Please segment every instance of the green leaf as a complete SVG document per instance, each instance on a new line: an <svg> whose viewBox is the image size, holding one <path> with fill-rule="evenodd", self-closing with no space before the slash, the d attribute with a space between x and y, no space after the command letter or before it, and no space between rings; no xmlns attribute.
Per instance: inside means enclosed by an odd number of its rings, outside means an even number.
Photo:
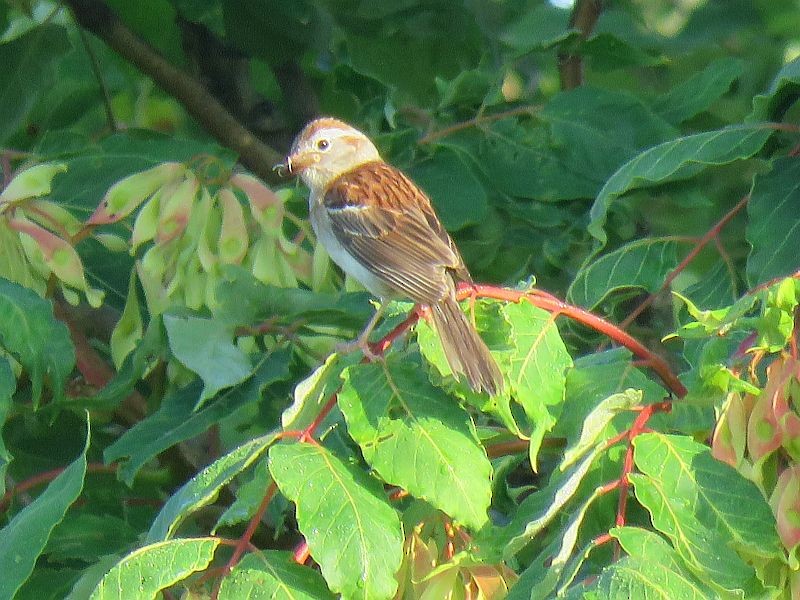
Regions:
<svg viewBox="0 0 800 600"><path fill-rule="evenodd" d="M574 367L567 371L565 402L562 414L553 431L553 435L566 437L570 444L576 444L584 427L584 421L604 399L632 388L643 391L643 400L647 403L662 399L664 389L646 376L643 371L633 365L631 352L623 348L616 348L607 351L582 356L575 361Z"/></svg>
<svg viewBox="0 0 800 600"><path fill-rule="evenodd" d="M587 553L583 552L583 556L578 556L575 561L570 561L578 541L581 526L583 525L589 510L603 494L602 488L598 487L570 514L566 526L559 530L557 551L553 554L549 553L557 547L547 547L548 555L545 561L535 560L535 566L540 569L541 576L531 591L531 597L544 597L549 596L557 577L566 574L567 581L563 582L563 587L567 586L576 575ZM570 562L576 562L578 565L573 564L570 570Z"/></svg>
<svg viewBox="0 0 800 600"><path fill-rule="evenodd" d="M634 66L655 66L663 63L664 59L645 50L637 44L632 44L619 36L601 32L581 42L577 54L586 57L592 70L601 72Z"/></svg>
<svg viewBox="0 0 800 600"><path fill-rule="evenodd" d="M536 491L525 498L520 504L516 513L508 525L501 527L486 527L475 540L478 547L498 548L504 559L510 558L544 530L557 517L562 514L566 505L574 498L581 488L581 484L602 450L596 447L575 466L563 473L555 472L546 487Z"/></svg>
<svg viewBox="0 0 800 600"><path fill-rule="evenodd" d="M485 217L488 210L488 200L486 191L471 169L465 162L460 153L447 148L442 148L429 158L417 164L408 171L409 176L429 195L444 226L451 231L479 223Z"/></svg>
<svg viewBox="0 0 800 600"><path fill-rule="evenodd" d="M338 396L339 406L348 424L348 431L361 448L365 459L387 483L397 485L416 497L423 499L465 525L477 529L486 523L491 496L491 465L477 439L469 416L453 399L431 384L424 369L409 356L391 353L384 362L352 366L344 372L344 385Z"/></svg>
<svg viewBox="0 0 800 600"><path fill-rule="evenodd" d="M800 94L800 58L796 58L783 66L775 77L766 93L753 98L753 110L748 119L755 122L760 121L780 121L785 113L795 102Z"/></svg>
<svg viewBox="0 0 800 600"><path fill-rule="evenodd" d="M610 206L617 198L634 189L649 187L663 183L688 179L696 175L709 166L722 165L750 157L761 149L774 130L762 124L730 126L719 130L690 135L662 143L641 153L619 168L607 181L599 193L590 211L589 233L598 240L601 248L608 240L604 228Z"/></svg>
<svg viewBox="0 0 800 600"><path fill-rule="evenodd" d="M160 317L153 317L150 321L142 339L131 353L126 356L120 369L109 383L94 396L79 398L71 398L69 402L71 407L107 410L114 408L133 391L136 384L157 361L164 358L166 354L166 338Z"/></svg>
<svg viewBox="0 0 800 600"><path fill-rule="evenodd" d="M207 568L220 541L215 538L187 538L156 543L136 550L117 563L103 578L90 596L90 600L128 600L132 598L139 600L154 600L160 596L158 592L175 584L194 572L201 571Z"/></svg>
<svg viewBox="0 0 800 600"><path fill-rule="evenodd" d="M273 434L252 440L230 452L199 472L170 497L154 520L148 532L145 542L150 544L167 539L172 536L183 521L193 512L215 500L220 489L262 455L263 451L276 439Z"/></svg>
<svg viewBox="0 0 800 600"><path fill-rule="evenodd" d="M0 600L11 600L16 592L32 573L37 560L43 550L55 526L62 521L68 509L79 496L83 488L87 465L86 454L89 444L88 417L86 441L82 454L58 475L36 499L13 517L7 526L0 530L0 572L4 574L0 579Z"/></svg>
<svg viewBox="0 0 800 600"><path fill-rule="evenodd" d="M498 190L512 196L552 202L569 199L593 197L602 184L603 179L582 170L577 178L571 164L567 164L560 154L554 152L547 128L543 126L533 127L511 118L492 123L478 131L466 130L436 142L440 145L444 145L461 151L471 156ZM581 150L573 150L577 156Z"/></svg>
<svg viewBox="0 0 800 600"><path fill-rule="evenodd" d="M666 93L658 96L653 103L653 110L668 122L677 125L699 114L707 109L730 89L732 84L744 73L744 64L741 60L730 57L725 57L711 63L702 71L693 75L682 83L674 87Z"/></svg>
<svg viewBox="0 0 800 600"><path fill-rule="evenodd" d="M437 109L442 110L450 107L468 104L479 104L485 99L491 88L493 80L493 73L483 68L462 70L453 78L449 80L436 76L436 85L440 98Z"/></svg>
<svg viewBox="0 0 800 600"><path fill-rule="evenodd" d="M564 457L559 467L563 471L572 465L592 447L597 443L598 439L612 419L620 412L641 404L642 398L642 392L637 390L629 389L624 392L611 395L599 403L585 418L579 441L565 450Z"/></svg>
<svg viewBox="0 0 800 600"><path fill-rule="evenodd" d="M228 527L246 521L254 515L265 494L271 480L268 468L268 462L267 457L261 457L250 470L250 479L243 482L234 490L236 498L218 519L211 532L213 536L222 527ZM275 503L271 503L269 509L281 510L275 507Z"/></svg>
<svg viewBox="0 0 800 600"><path fill-rule="evenodd" d="M698 281L682 291L681 295L687 298L696 305L705 309L716 309L732 305L738 297L737 290L738 278L723 261L719 261Z"/></svg>
<svg viewBox="0 0 800 600"><path fill-rule="evenodd" d="M676 130L658 117L638 98L630 94L585 86L581 86L575 89L559 93L550 100L537 116L550 127L550 153L559 157L570 176L593 184L593 197L603 184L620 166L646 148L671 138L677 134ZM609 130L615 131L615 135L608 136Z"/></svg>
<svg viewBox="0 0 800 600"><path fill-rule="evenodd" d="M34 406L38 406L45 380L53 394L55 401L62 400L65 386L75 364L75 354L67 327L53 317L53 308L51 302L43 299L30 290L0 277L0 345L13 355L22 365L31 381L31 394Z"/></svg>
<svg viewBox="0 0 800 600"><path fill-rule="evenodd" d="M245 598L249 600L275 600L279 599L294 600L316 600L333 599L334 595L328 589L323 579L315 569L296 564L293 559L291 553L272 550L246 556L224 580L220 588L218 600L239 600Z"/></svg>
<svg viewBox="0 0 800 600"><path fill-rule="evenodd" d="M80 576L72 585L69 594L60 596L58 600L87 600L105 575L117 563L121 556L114 554L110 554L102 557L93 564L83 570Z"/></svg>
<svg viewBox="0 0 800 600"><path fill-rule="evenodd" d="M569 25L569 11L553 6L549 3L535 4L532 9L515 19L500 34L499 38L502 42L516 51L519 56L533 51L547 49L569 38L574 32Z"/></svg>
<svg viewBox="0 0 800 600"><path fill-rule="evenodd" d="M375 311L369 301L370 295L366 293L344 293L334 294L318 293L303 289L278 287L262 284L246 270L230 264L222 268L222 277L217 290L217 305L213 310L215 318L238 325L247 325L273 318L279 318L281 323L290 324L299 320L312 324L324 324L327 328L332 325L352 328L356 330L362 327Z"/></svg>
<svg viewBox="0 0 800 600"><path fill-rule="evenodd" d="M305 537L311 554L320 565L322 573L331 589L347 598L362 598L366 600L378 600L393 597L398 585L395 574L401 563L403 536L397 512L387 502L383 488L379 482L355 467L344 463L320 445L295 443L275 446L270 449L270 471L281 492L295 504L299 528Z"/></svg>
<svg viewBox="0 0 800 600"><path fill-rule="evenodd" d="M569 288L567 294L568 301L588 309L593 310L610 296L616 294L624 298L629 294L644 290L651 294L659 291L667 276L678 264L677 252L678 244L673 238L645 238L633 241L585 264L578 273Z"/></svg>
<svg viewBox="0 0 800 600"><path fill-rule="evenodd" d="M198 402L199 406L206 400L214 396L222 389L231 387L245 380L253 372L249 356L233 343L234 334L233 327L217 320L188 316L167 315L162 316L170 344L170 348L175 357L186 367L200 376L205 386Z"/></svg>
<svg viewBox="0 0 800 600"><path fill-rule="evenodd" d="M531 461L535 466L537 454L545 433L552 428L561 413L565 395L566 371L572 364L572 360L561 338L555 323L555 316L527 302L505 304L501 310L505 318L511 326L509 341L511 346L509 375L511 392L516 400L523 408L533 427L530 439L530 451Z"/></svg>
<svg viewBox="0 0 800 600"><path fill-rule="evenodd" d="M109 514L100 515L87 513L73 515L59 523L55 528L49 538L48 543L43 553L47 555L48 561L69 562L79 560L89 563L94 563L103 557L131 546L136 542L138 532L125 520Z"/></svg>
<svg viewBox="0 0 800 600"><path fill-rule="evenodd" d="M16 381L8 360L4 358L0 358L0 495L5 494L6 469L12 458L6 447L2 434L4 425L11 408L12 398L16 388Z"/></svg>
<svg viewBox="0 0 800 600"><path fill-rule="evenodd" d="M403 94L427 103L436 99L435 77L455 77L465 65L474 65L480 55L480 32L472 14L462 5L455 3L440 5L436 11L426 11L418 17L420 21L412 36L407 32L400 15L378 21L371 27L364 27L361 21L349 28L345 37L346 53L344 57L355 71L380 82L388 88L401 90ZM345 20L349 14L349 9L346 15L339 15Z"/></svg>
<svg viewBox="0 0 800 600"><path fill-rule="evenodd" d="M756 485L743 477L736 470L712 457L709 448L687 437L648 433L634 438L634 460L641 474L631 474L637 499L650 512L654 526L669 537L677 551L692 571L714 584L731 591L744 590L745 594L756 593L761 587L746 557L775 558L783 555L771 509Z"/></svg>
<svg viewBox="0 0 800 600"><path fill-rule="evenodd" d="M293 403L284 410L281 420L282 427L287 430L303 430L315 420L324 406L339 390L342 384L340 377L343 370L361 360L359 353L351 353L343 355L334 353L328 356L324 362L314 370L311 374L296 385L293 394Z"/></svg>
<svg viewBox="0 0 800 600"><path fill-rule="evenodd" d="M104 451L104 460L109 463L127 456L127 460L120 470L120 477L130 485L139 469L152 458L175 444L198 435L244 406L259 401L264 388L288 377L289 351L279 350L263 357L248 380L198 410L194 410L200 393L200 385L192 384L169 395L164 399L159 410L128 430Z"/></svg>
<svg viewBox="0 0 800 600"><path fill-rule="evenodd" d="M747 208L748 218L746 237L752 248L747 261L747 276L749 287L754 287L769 280L794 273L800 270L800 228L796 217L800 212L800 166L794 157L774 160L772 172L755 178Z"/></svg>
<svg viewBox="0 0 800 600"><path fill-rule="evenodd" d="M44 90L52 84L55 75L54 64L69 50L70 46L65 29L56 25L43 25L35 28L14 40L0 45L0 64L4 65L0 73L0 114L4 115L0 123L0 144L5 143L9 137L22 127L28 114Z"/></svg>
<svg viewBox="0 0 800 600"><path fill-rule="evenodd" d="M679 598L689 600L701 600L719 596L716 591L700 582L686 569L677 553L658 535L643 529L632 527L613 528L610 533L618 540L628 556L604 569L593 588L602 594L602 598Z"/></svg>

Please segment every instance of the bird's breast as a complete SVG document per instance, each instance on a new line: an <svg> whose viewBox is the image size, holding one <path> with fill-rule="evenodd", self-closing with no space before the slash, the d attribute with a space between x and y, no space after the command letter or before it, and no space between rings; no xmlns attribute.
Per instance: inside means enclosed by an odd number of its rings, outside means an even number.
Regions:
<svg viewBox="0 0 800 600"><path fill-rule="evenodd" d="M396 295L390 286L360 263L340 242L333 232L327 209L322 205L322 199L316 194L312 194L309 203L310 220L318 242L322 244L331 258L345 273L359 281L370 293L379 298L386 298Z"/></svg>

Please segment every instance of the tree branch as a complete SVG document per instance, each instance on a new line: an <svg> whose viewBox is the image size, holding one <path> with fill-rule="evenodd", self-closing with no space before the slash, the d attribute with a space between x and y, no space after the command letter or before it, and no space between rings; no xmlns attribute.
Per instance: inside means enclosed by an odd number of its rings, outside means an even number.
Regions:
<svg viewBox="0 0 800 600"><path fill-rule="evenodd" d="M101 39L125 59L151 78L165 91L181 102L189 114L222 144L239 153L241 163L265 181L277 181L277 176L271 168L283 159L280 153L262 142L246 128L242 126L202 84L171 64L152 47L133 33L102 0L65 0L78 23Z"/></svg>
<svg viewBox="0 0 800 600"><path fill-rule="evenodd" d="M587 40L596 23L602 10L602 0L577 0L570 17L569 26L580 31L581 40ZM558 65L562 90L574 89L582 84L583 76L582 59L580 55L564 52L560 52L558 56Z"/></svg>

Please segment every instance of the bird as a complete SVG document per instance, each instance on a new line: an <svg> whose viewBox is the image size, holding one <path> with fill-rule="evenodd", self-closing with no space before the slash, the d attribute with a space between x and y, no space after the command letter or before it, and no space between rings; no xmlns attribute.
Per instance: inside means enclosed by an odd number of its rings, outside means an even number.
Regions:
<svg viewBox="0 0 800 600"><path fill-rule="evenodd" d="M463 376L474 391L497 395L503 390L503 376L489 349L461 308L456 298L456 285L461 282L472 283L472 279L460 253L436 214L427 195L403 172L383 160L374 144L364 133L336 118L323 117L310 121L296 137L285 163L277 166L300 178L309 189L309 216L315 235L335 263L380 300L380 306L363 331L348 349L360 348L368 358L374 358L368 346L368 336L381 317L388 300L406 298L428 307L448 364L455 378Z"/></svg>

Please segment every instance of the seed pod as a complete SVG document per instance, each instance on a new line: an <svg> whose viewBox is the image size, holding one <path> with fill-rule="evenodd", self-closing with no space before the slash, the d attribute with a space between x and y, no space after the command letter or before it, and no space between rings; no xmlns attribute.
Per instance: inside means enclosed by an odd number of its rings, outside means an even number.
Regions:
<svg viewBox="0 0 800 600"><path fill-rule="evenodd" d="M787 549L795 548L800 542L800 491L800 465L795 464L784 469L780 476L770 499L770 504L776 517L776 527L782 542Z"/></svg>
<svg viewBox="0 0 800 600"><path fill-rule="evenodd" d="M263 283L283 287L297 287L297 281L291 269L288 265L275 240L264 237L260 237L251 250L252 262L251 270L254 276Z"/></svg>
<svg viewBox="0 0 800 600"><path fill-rule="evenodd" d="M84 292L90 304L95 307L102 303L102 293L88 287L85 277L83 265L73 246L61 238L24 218L20 217L8 221L9 228L31 237L41 251L45 265L54 275L66 285Z"/></svg>
<svg viewBox="0 0 800 600"><path fill-rule="evenodd" d="M151 316L155 316L161 314L171 305L162 284L161 274L149 269L148 267L156 269L160 268L163 257L160 252L160 247L156 246L150 248L141 261L137 261L136 266L138 278L144 292L148 310ZM151 253L154 255L150 262L157 264L145 265L145 262Z"/></svg>
<svg viewBox="0 0 800 600"><path fill-rule="evenodd" d="M35 222L48 229L55 231L63 232L69 236L72 236L82 229L83 225L81 221L61 206L48 200L40 199L36 199L26 203L20 208L28 219Z"/></svg>
<svg viewBox="0 0 800 600"><path fill-rule="evenodd" d="M221 219L220 210L205 187L201 191L201 199L195 211L201 215L203 221L201 230L197 242L197 254L204 271L208 273L213 272L218 262L218 258L216 254L216 249L214 245L218 237Z"/></svg>
<svg viewBox="0 0 800 600"><path fill-rule="evenodd" d="M134 254L139 246L144 243L153 239L156 234L161 203L161 196L164 194L171 194L175 184L171 183L155 192L149 200L144 205L137 215L134 224L130 242L131 248L131 253Z"/></svg>
<svg viewBox="0 0 800 600"><path fill-rule="evenodd" d="M249 200L254 218L264 227L280 227L284 214L283 200L259 180L251 175L243 173L237 173L230 178L230 183L235 187L243 191Z"/></svg>
<svg viewBox="0 0 800 600"><path fill-rule="evenodd" d="M112 252L125 252L128 248L128 242L123 238L117 235L108 233L103 233L101 234L94 234L93 236L103 247Z"/></svg>
<svg viewBox="0 0 800 600"><path fill-rule="evenodd" d="M123 361L136 347L143 336L143 323L138 299L136 271L132 270L130 274L128 292L122 315L112 331L110 339L110 349L113 363L118 370L122 367Z"/></svg>
<svg viewBox="0 0 800 600"><path fill-rule="evenodd" d="M288 266L299 280L306 284L310 284L312 277L312 264L313 258L301 245L291 241L281 234L279 238L279 245L285 261Z"/></svg>
<svg viewBox="0 0 800 600"><path fill-rule="evenodd" d="M218 192L217 198L222 208L222 221L217 245L220 261L225 264L241 264L248 249L249 242L247 229L244 218L244 213L238 200L231 190L224 188Z"/></svg>
<svg viewBox="0 0 800 600"><path fill-rule="evenodd" d="M330 257L322 244L319 243L315 245L312 259L311 288L314 291L330 291L333 289L330 275L332 271Z"/></svg>
<svg viewBox="0 0 800 600"><path fill-rule="evenodd" d="M163 245L171 241L183 233L188 224L195 198L199 190L199 183L193 173L187 172L186 177L178 186L170 197L162 196L160 213L156 236L156 244Z"/></svg>
<svg viewBox="0 0 800 600"><path fill-rule="evenodd" d="M20 172L14 177L0 194L0 213L4 209L4 205L11 204L25 199L43 196L50 193L52 181L56 174L67 171L67 166L63 163L45 163L31 167Z"/></svg>
<svg viewBox="0 0 800 600"><path fill-rule="evenodd" d="M716 459L727 463L737 469L744 458L746 446L747 422L751 407L747 407L748 403L752 404L752 397L748 395L747 403L740 392L730 392L726 402L718 419L713 434L711 448L712 454Z"/></svg>
<svg viewBox="0 0 800 600"><path fill-rule="evenodd" d="M203 306L206 296L206 282L207 274L203 271L197 255L193 253L193 258L188 263L183 271L183 286L184 302L187 307L194 310L198 310Z"/></svg>
<svg viewBox="0 0 800 600"><path fill-rule="evenodd" d="M186 167L181 163L169 162L129 176L119 181L108 190L100 204L86 223L90 225L97 225L117 222L128 215L157 190L171 181L176 179L186 171Z"/></svg>

